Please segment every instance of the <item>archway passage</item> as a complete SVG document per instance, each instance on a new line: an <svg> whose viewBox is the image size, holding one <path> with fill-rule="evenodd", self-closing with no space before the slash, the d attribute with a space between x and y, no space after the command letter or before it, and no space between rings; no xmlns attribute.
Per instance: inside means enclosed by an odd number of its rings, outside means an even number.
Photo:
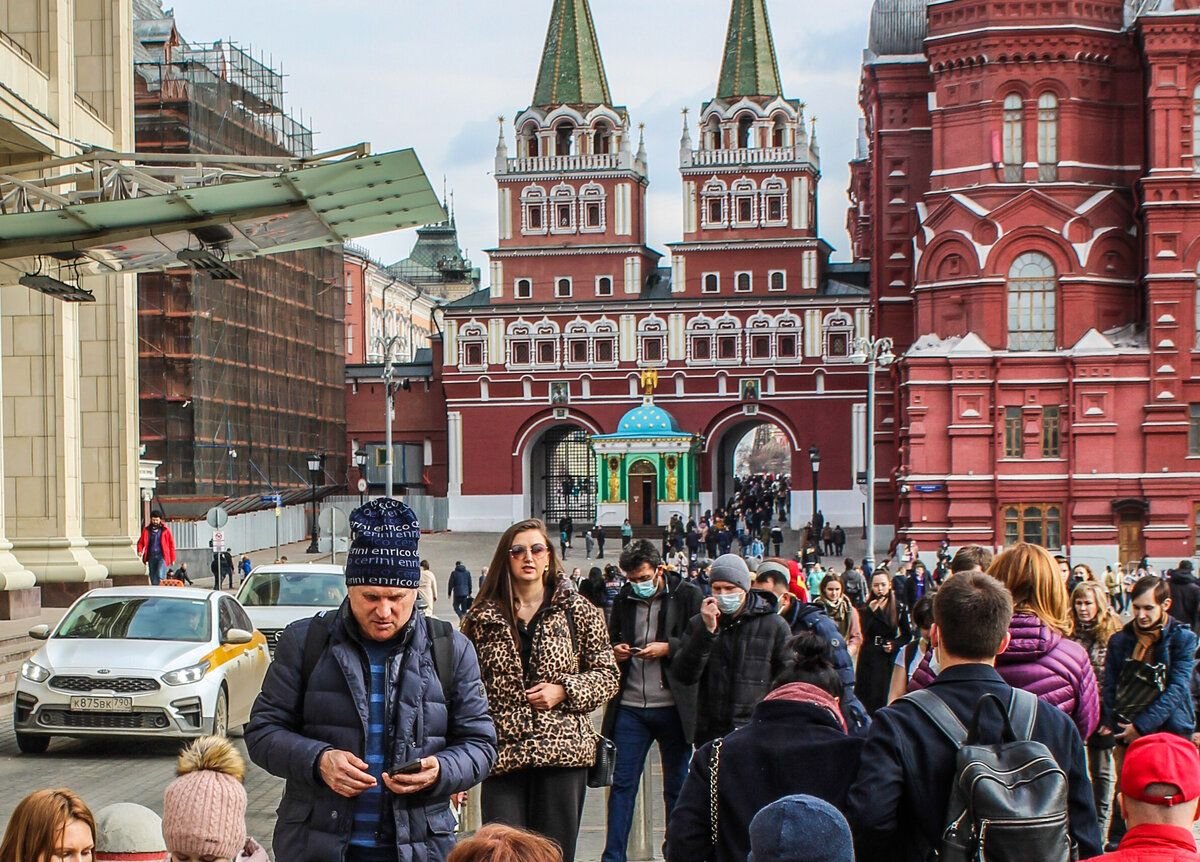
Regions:
<svg viewBox="0 0 1200 862"><path fill-rule="evenodd" d="M631 526L654 526L657 522L657 512L658 492L657 483L658 475L656 466L648 460L639 460L629 467L628 476L629 500L629 518Z"/></svg>
<svg viewBox="0 0 1200 862"><path fill-rule="evenodd" d="M563 517L570 517L577 529L595 522L597 497L596 463L584 429L572 424L552 426L535 445L530 460L531 515L542 519L553 529Z"/></svg>
<svg viewBox="0 0 1200 862"><path fill-rule="evenodd" d="M791 475L794 453L789 438L782 428L769 420L747 419L729 427L723 431L713 459L714 506L723 507L734 494L736 476L744 478L754 475L771 474L776 475Z"/></svg>

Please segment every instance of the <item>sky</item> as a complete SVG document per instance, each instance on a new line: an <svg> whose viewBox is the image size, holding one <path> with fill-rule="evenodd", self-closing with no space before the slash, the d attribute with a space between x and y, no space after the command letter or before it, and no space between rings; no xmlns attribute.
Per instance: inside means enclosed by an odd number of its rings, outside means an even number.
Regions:
<svg viewBox="0 0 1200 862"><path fill-rule="evenodd" d="M302 113L317 133L316 150L329 150L367 140L375 153L413 147L438 192L444 181L452 192L462 245L487 280L486 250L497 242L496 188L491 175L497 140L497 118L503 115L510 153L515 152L511 120L532 98L552 0L425 0L339 0L173 0L177 25L184 38L197 43L225 38L261 52L286 74L289 112ZM648 203L649 245L661 251L683 233L678 157L683 107L691 108L692 141L701 104L714 96L729 13L729 0L592 0L592 9L613 99L628 108L634 129L644 122L650 174ZM849 259L845 222L849 160L853 157L857 133L859 73L872 0L768 0L785 96L803 101L817 118L823 172L818 203L821 235L835 247L834 260ZM361 242L386 264L406 257L416 235L407 231L371 237Z"/></svg>

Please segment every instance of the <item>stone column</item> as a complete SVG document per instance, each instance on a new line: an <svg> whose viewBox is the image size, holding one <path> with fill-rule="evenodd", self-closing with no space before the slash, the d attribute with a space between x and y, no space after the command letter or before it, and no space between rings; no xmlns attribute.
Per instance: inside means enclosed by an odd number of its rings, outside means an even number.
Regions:
<svg viewBox="0 0 1200 862"><path fill-rule="evenodd" d="M25 288L6 288L0 314L2 332L3 415L5 460L5 525L14 553L23 566L34 573L42 591L42 605L64 607L91 587L107 584L107 570L92 556L82 535L81 418L79 409L80 367L78 323L80 310L76 303L65 303Z"/></svg>
<svg viewBox="0 0 1200 862"><path fill-rule="evenodd" d="M140 525L137 316L134 276L115 276L88 280L95 288L97 302L79 307L81 372L79 393L81 424L83 533L93 556L107 568L109 576L116 585L148 584L145 566L135 554L135 539Z"/></svg>

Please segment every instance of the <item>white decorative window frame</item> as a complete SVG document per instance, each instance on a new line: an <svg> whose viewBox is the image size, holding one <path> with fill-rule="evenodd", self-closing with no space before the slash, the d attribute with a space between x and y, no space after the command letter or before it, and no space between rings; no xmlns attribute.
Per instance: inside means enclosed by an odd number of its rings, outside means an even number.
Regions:
<svg viewBox="0 0 1200 862"><path fill-rule="evenodd" d="M554 279L554 299L569 299L573 297L573 278L569 276L556 276ZM565 281L568 289L565 294L560 292L561 283Z"/></svg>
<svg viewBox="0 0 1200 862"><path fill-rule="evenodd" d="M549 216L546 192L542 187L534 185L523 189L521 195L521 233L525 235L542 236L548 233ZM531 227L529 216L530 212L535 209L539 210L541 214L541 228Z"/></svg>
<svg viewBox="0 0 1200 862"><path fill-rule="evenodd" d="M613 276L609 275L603 275L595 277L595 296L613 296L615 288ZM608 289L606 293L601 290L601 283L603 279L608 279Z"/></svg>
<svg viewBox="0 0 1200 862"><path fill-rule="evenodd" d="M619 332L617 326L607 319L601 319L592 325L591 334L592 342L590 352L590 357L593 367L610 369L619 366ZM598 352L598 341L608 340L612 342L611 360L600 360Z"/></svg>
<svg viewBox="0 0 1200 862"><path fill-rule="evenodd" d="M522 322L515 322L507 328L505 340L506 367L511 370L524 370L533 368L536 360L536 355L533 334L533 329L529 324ZM515 347L520 343L528 344L529 356L529 362L517 362L514 358Z"/></svg>
<svg viewBox="0 0 1200 862"><path fill-rule="evenodd" d="M734 293L752 293L754 280L752 271L738 271L734 273ZM748 287L743 290L741 286L742 276L745 276L748 282Z"/></svg>
<svg viewBox="0 0 1200 862"><path fill-rule="evenodd" d="M767 274L767 286L769 292L785 292L787 288L787 274L786 270L769 270ZM778 287L773 286L776 274L782 277L782 286Z"/></svg>
<svg viewBox="0 0 1200 862"><path fill-rule="evenodd" d="M607 230L606 195L603 186L595 183L589 183L580 189L579 200L578 224L580 233L603 233ZM594 205L599 207L599 224L593 227L588 224L587 213L588 207Z"/></svg>
<svg viewBox="0 0 1200 862"><path fill-rule="evenodd" d="M475 323L468 323L461 330L458 337L459 355L459 369L464 370L475 370L482 371L486 370L488 361L487 352L487 331L482 325ZM480 345L480 355L481 361L478 365L466 362L466 346L474 344Z"/></svg>
<svg viewBox="0 0 1200 862"><path fill-rule="evenodd" d="M704 316L699 316L689 321L686 332L686 363L690 366L712 366L716 355L715 326L712 320ZM708 358L697 357L694 350L695 344L700 341L708 342Z"/></svg>
<svg viewBox="0 0 1200 862"><path fill-rule="evenodd" d="M514 279L513 286L513 295L515 300L521 300L532 299L533 291L533 282L532 278L522 277ZM520 285L523 283L527 284L529 288L527 295L522 295L520 291Z"/></svg>
<svg viewBox="0 0 1200 862"><path fill-rule="evenodd" d="M759 313L751 317L746 323L744 356L748 365L772 365L775 361L776 355L775 320L768 315ZM753 341L754 337L765 337L768 341L767 357L755 357L753 350Z"/></svg>
<svg viewBox="0 0 1200 862"><path fill-rule="evenodd" d="M665 367L668 361L668 348L667 341L668 329L665 321L656 317L648 317L639 323L637 331L637 357L639 365L656 368ZM661 341L660 358L656 360L647 360L645 352L645 345L651 339Z"/></svg>
<svg viewBox="0 0 1200 862"><path fill-rule="evenodd" d="M781 178L773 176L766 179L763 183L761 191L762 200L761 213L761 225L771 227L786 227L788 223L788 190L787 183ZM781 198L780 219L770 219L769 198L776 197Z"/></svg>
<svg viewBox="0 0 1200 862"><path fill-rule="evenodd" d="M728 192L728 188L724 182L715 178L708 181L701 190L701 229L724 229L729 227L730 221L730 208ZM710 220L710 205L711 201L719 201L721 208L721 218L718 222Z"/></svg>
<svg viewBox="0 0 1200 862"><path fill-rule="evenodd" d="M716 366L732 367L742 364L743 349L742 340L743 327L741 321L726 313L715 321L714 346L712 364ZM735 349L735 356L724 358L720 357L720 349L723 338L732 339Z"/></svg>
<svg viewBox="0 0 1200 862"><path fill-rule="evenodd" d="M720 282L721 280L720 273L712 272L707 272L702 274L701 279L701 293L715 295L720 293ZM716 287L713 291L707 288L708 279L711 277L716 279Z"/></svg>
<svg viewBox="0 0 1200 862"><path fill-rule="evenodd" d="M776 318L773 326L774 334L773 355L777 364L788 363L800 364L803 360L803 323L799 317L786 311ZM780 349L780 341L782 337L788 335L794 336L794 349L789 356Z"/></svg>
<svg viewBox="0 0 1200 862"><path fill-rule="evenodd" d="M552 189L549 198L549 207L551 219L550 228L550 234L564 235L577 233L578 224L576 206L577 196L574 188L566 184L559 184ZM569 214L570 225L562 228L559 224L560 207L566 207Z"/></svg>
<svg viewBox="0 0 1200 862"><path fill-rule="evenodd" d="M747 178L743 178L734 182L730 192L731 210L729 216L731 224L734 228L754 228L759 226L759 190L754 181ZM750 217L748 221L741 218L741 201L748 201L750 206Z"/></svg>
<svg viewBox="0 0 1200 862"><path fill-rule="evenodd" d="M849 314L839 311L835 311L825 317L822 323L822 355L826 363L849 363L852 351L852 344L854 336L854 325L853 320ZM846 335L847 349L845 355L835 355L830 353L830 343L833 335Z"/></svg>

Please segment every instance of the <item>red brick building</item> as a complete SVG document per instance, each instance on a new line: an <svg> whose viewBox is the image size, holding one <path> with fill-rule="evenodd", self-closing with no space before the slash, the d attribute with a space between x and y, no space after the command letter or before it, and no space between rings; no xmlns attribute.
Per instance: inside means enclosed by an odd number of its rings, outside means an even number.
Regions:
<svg viewBox="0 0 1200 862"><path fill-rule="evenodd" d="M898 493L898 531L927 545L942 540L998 546L1020 539L1036 541L1099 565L1143 557L1170 564L1197 550L1200 537L1200 364L1197 360L1197 268L1200 262L1200 186L1193 157L1200 92L1200 11L1197 2L1097 0L1031 4L959 0L875 0L861 88L865 135L852 166L850 228L856 260L871 263L871 301L880 334L894 337L903 356L881 398L879 453Z"/></svg>
<svg viewBox="0 0 1200 862"><path fill-rule="evenodd" d="M819 238L815 202L820 173L819 149L799 102L784 96L764 0L734 0L717 93L701 109L697 145L685 120L680 156L686 228L682 241L672 245L668 267L646 243L645 193L651 175L628 113L611 96L587 0L555 0L532 105L516 114L514 153L501 126L495 166L499 205L499 238L491 257L491 290L453 303L446 308L444 384L448 410L450 527L497 530L529 514L555 521L568 513L578 525L596 517L598 489L608 487L587 444L588 435L615 432L622 417L640 403L639 377L646 368L658 371L657 406L666 409L682 431L701 434L699 510L725 500L732 487L734 448L747 431L768 422L786 433L792 453L793 524L811 517L811 445L821 450L819 506L829 522L859 526L864 498L855 483L864 466L864 374L849 362L852 340L869 329L865 266L828 263L830 247ZM634 524L663 519L670 512L629 507ZM683 515L698 504L680 502Z"/></svg>

